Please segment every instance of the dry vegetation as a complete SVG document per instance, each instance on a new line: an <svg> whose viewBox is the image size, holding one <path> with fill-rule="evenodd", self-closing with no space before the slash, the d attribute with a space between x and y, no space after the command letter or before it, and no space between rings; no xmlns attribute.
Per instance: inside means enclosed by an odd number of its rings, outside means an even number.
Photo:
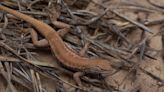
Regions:
<svg viewBox="0 0 164 92"><path fill-rule="evenodd" d="M68 24L71 26L69 33L67 33L63 39L67 45L76 51L76 53L82 56L91 58L100 57L108 60L115 64L122 62L126 65L121 67L118 72L109 76L103 80L94 80L85 76L82 79L82 85L92 92L164 92L164 64L163 60L164 56L163 49L164 51L164 30L163 26L164 22L164 0L0 0L2 4L14 9L16 9L25 14L32 16L37 19L41 20L50 25L55 29L58 30L52 23L57 20ZM21 31L32 26L31 25L5 12L1 11L0 16L1 21L0 24L0 69L0 92L74 92L78 91L83 92L80 87L76 86L76 82L73 78L73 72L69 71L57 64L58 60L52 55L50 50L48 47L42 48L36 48L31 41L31 36L27 33L22 33ZM41 35L39 39L43 38ZM29 60L31 64L27 63Z"/></svg>

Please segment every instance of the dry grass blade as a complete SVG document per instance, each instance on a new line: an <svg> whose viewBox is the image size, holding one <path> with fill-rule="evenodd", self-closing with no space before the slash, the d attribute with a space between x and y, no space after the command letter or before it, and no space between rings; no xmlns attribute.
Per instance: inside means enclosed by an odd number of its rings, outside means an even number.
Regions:
<svg viewBox="0 0 164 92"><path fill-rule="evenodd" d="M4 61L15 62L20 62L20 60L16 58L7 56L4 56L0 55L0 61Z"/></svg>
<svg viewBox="0 0 164 92"><path fill-rule="evenodd" d="M135 25L139 27L145 31L149 32L149 33L153 34L153 31L151 29L140 23L132 20L127 17L120 14L116 11L112 10L109 11L111 11L115 14L124 19Z"/></svg>
<svg viewBox="0 0 164 92"><path fill-rule="evenodd" d="M110 9L108 10L120 17L135 25L140 28L144 30L145 31L149 32L149 33L153 34L152 30L144 25L136 21L132 20L127 17L122 15L123 14L120 14L115 10ZM93 1L94 3L103 7L104 8L108 8L103 5L98 3L97 3Z"/></svg>
<svg viewBox="0 0 164 92"><path fill-rule="evenodd" d="M14 75L12 75L11 80L20 84L30 90L31 90L31 88L29 84L28 85L23 81L21 81L23 80L19 78ZM0 63L0 70L1 68L0 73L5 77L3 78L7 79L7 73L4 69L2 63ZM10 86L14 87L11 83ZM13 91L14 91L14 90L13 89Z"/></svg>
<svg viewBox="0 0 164 92"><path fill-rule="evenodd" d="M32 69L30 69L31 75L33 86L34 92L41 92L39 89L38 82L36 78L35 73Z"/></svg>
<svg viewBox="0 0 164 92"><path fill-rule="evenodd" d="M104 51L107 50L111 50L107 52L110 52L111 51L123 54L123 55L127 55L128 53L124 51L117 49L104 43L96 40L91 39L87 37L85 37L86 40L99 47L102 49L106 48L105 49Z"/></svg>
<svg viewBox="0 0 164 92"><path fill-rule="evenodd" d="M39 73L36 72L36 77L38 82L38 86L39 92L42 92L42 88L43 90L40 77Z"/></svg>
<svg viewBox="0 0 164 92"><path fill-rule="evenodd" d="M1 70L0 71L3 76L6 80L8 84L8 88L7 86L8 91L13 92L17 92L16 88L14 86L11 81L11 74L10 76L9 72L5 72L5 71L1 62L0 63L0 68ZM8 66L7 63L6 66ZM7 67L6 67L7 69L9 68Z"/></svg>
<svg viewBox="0 0 164 92"><path fill-rule="evenodd" d="M75 69L72 69L72 65L69 67L60 67L55 61L63 61L51 55L49 47L43 48L39 48L32 44L32 36L27 33L20 33L20 29L33 28L30 24L10 14L6 14L6 12L2 12L0 22L0 48L0 74L4 80L6 92L54 92L52 91L61 92L66 92L87 91L91 89L91 92L141 92L163 92L164 80L162 79L164 75L164 67L163 63L164 59L164 38L161 26L163 26L164 21L163 16L164 9L155 5L161 5L160 0L110 0L35 0L0 0L1 4L10 8L30 16L47 24L60 33L59 31L64 30L58 26L63 23L68 23L70 30L64 37L60 35L64 42L69 48L74 49L75 53L82 57L93 58L95 59L102 58L112 63L112 69L116 70L116 72L104 79L99 78L99 74L97 75L88 73L81 77L82 81L82 86L84 87L74 85L77 84L72 77ZM99 65L93 64L90 70L94 70ZM45 38L39 34L38 40ZM83 71L83 68L76 71ZM19 91L20 89L24 90Z"/></svg>
<svg viewBox="0 0 164 92"><path fill-rule="evenodd" d="M159 82L160 82L162 83L158 85L160 86L164 86L164 80L157 76L153 74L152 73L145 70L141 68L139 68L142 72L146 74L152 78L158 81Z"/></svg>
<svg viewBox="0 0 164 92"><path fill-rule="evenodd" d="M16 53L16 51L6 44L4 42L0 41L0 46L8 50L15 55L20 59L30 64L37 66L38 65L42 66L55 67L51 64L49 64L40 62L36 62L29 60L28 60L21 56Z"/></svg>
<svg viewBox="0 0 164 92"><path fill-rule="evenodd" d="M19 78L24 79L25 79L30 82L32 82L30 77L26 70L24 69L20 66L19 65L19 69L17 68L12 69L15 71L13 71L15 75L19 76Z"/></svg>

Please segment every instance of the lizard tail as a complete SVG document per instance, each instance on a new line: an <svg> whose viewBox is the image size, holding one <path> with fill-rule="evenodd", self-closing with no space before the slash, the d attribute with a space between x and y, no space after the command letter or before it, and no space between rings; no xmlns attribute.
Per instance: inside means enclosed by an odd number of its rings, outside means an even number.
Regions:
<svg viewBox="0 0 164 92"><path fill-rule="evenodd" d="M14 10L4 6L1 4L0 5L0 10L2 10L11 14L29 23L33 25L31 26L34 26L37 30L39 32L45 37L47 37L47 35L53 31L54 31L54 29L50 27L50 26L46 24L46 25L42 25L44 24L46 23L44 23L41 21L35 19L29 16ZM47 29L49 30L44 30Z"/></svg>

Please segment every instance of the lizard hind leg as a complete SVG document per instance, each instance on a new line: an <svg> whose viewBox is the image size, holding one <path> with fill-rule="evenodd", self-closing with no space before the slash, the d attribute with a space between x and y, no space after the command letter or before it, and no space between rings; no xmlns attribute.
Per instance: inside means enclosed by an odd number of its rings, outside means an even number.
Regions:
<svg viewBox="0 0 164 92"><path fill-rule="evenodd" d="M49 45L47 40L45 39L38 40L38 35L36 31L32 28L29 28L23 32L30 32L33 45L37 47L48 47Z"/></svg>
<svg viewBox="0 0 164 92"><path fill-rule="evenodd" d="M38 35L36 31L32 28L26 28L28 29L23 29L22 32L27 33L25 32L30 32L33 45L37 47L48 47L49 45L48 41L45 39L38 40ZM66 27L57 31L60 36L63 37L64 37L64 35L68 33L69 29L70 28Z"/></svg>

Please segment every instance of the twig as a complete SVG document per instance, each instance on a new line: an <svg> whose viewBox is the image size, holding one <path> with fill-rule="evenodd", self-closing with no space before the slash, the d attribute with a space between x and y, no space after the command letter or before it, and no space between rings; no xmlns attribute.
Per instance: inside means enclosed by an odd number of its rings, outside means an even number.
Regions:
<svg viewBox="0 0 164 92"><path fill-rule="evenodd" d="M28 87L26 83L25 85L25 82L21 80L19 79L21 78L18 78L14 75L12 75L11 80L16 82L22 85L32 91L31 88L31 86L29 84ZM0 74L1 74L5 77L3 78L8 78L6 77L7 73L3 68L1 61L0 64Z"/></svg>
<svg viewBox="0 0 164 92"><path fill-rule="evenodd" d="M108 12L110 8L109 7L107 8L106 9L103 13L98 16L91 19L86 23L85 24L85 25L89 25L93 23L94 22L95 22L101 18Z"/></svg>
<svg viewBox="0 0 164 92"><path fill-rule="evenodd" d="M124 5L128 6L132 6L139 7L147 9L161 13L163 13L164 11L163 9L161 9L154 7L146 6L144 3L140 5L138 4L136 4L136 2L131 3L127 2L124 2L123 1Z"/></svg>
<svg viewBox="0 0 164 92"><path fill-rule="evenodd" d="M0 55L0 61L5 61L16 62L20 62L20 60L19 59L7 56L4 56Z"/></svg>
<svg viewBox="0 0 164 92"><path fill-rule="evenodd" d="M164 6L156 4L152 1L151 0L147 0L150 4L158 8L164 9ZM154 0L154 1L155 1L156 0Z"/></svg>
<svg viewBox="0 0 164 92"><path fill-rule="evenodd" d="M115 14L121 18L122 18L137 26L144 30L145 31L149 32L149 33L153 34L152 30L147 27L144 25L136 21L132 20L127 17L120 14L115 10L110 9L108 10ZM94 3L99 5L100 6L104 8L108 8L103 5L95 2Z"/></svg>
<svg viewBox="0 0 164 92"><path fill-rule="evenodd" d="M48 14L43 12L35 11L36 12L32 11L19 11L22 13L33 15L39 15L44 16L48 16Z"/></svg>
<svg viewBox="0 0 164 92"><path fill-rule="evenodd" d="M139 69L144 73L148 75L152 78L156 80L157 80L157 81L162 83L161 86L164 86L164 80L153 74L145 70L140 67Z"/></svg>
<svg viewBox="0 0 164 92"><path fill-rule="evenodd" d="M38 66L32 62L20 56L10 47L6 44L0 41L0 46L1 46L10 51L19 58L24 61L37 67L40 69L42 69L38 67L40 66ZM71 84L65 81L59 77L55 75L55 77L63 81L67 84L72 85L70 86L83 90L85 90L77 86Z"/></svg>
<svg viewBox="0 0 164 92"><path fill-rule="evenodd" d="M35 70L30 69L31 76L33 87L34 92L42 92L38 90L40 89L39 88L37 79L35 74L37 73L33 71Z"/></svg>
<svg viewBox="0 0 164 92"><path fill-rule="evenodd" d="M27 9L31 9L31 6L40 1L41 0L35 0L31 2L27 7Z"/></svg>
<svg viewBox="0 0 164 92"><path fill-rule="evenodd" d="M120 14L116 11L114 10L109 10L111 11L118 16L124 19L137 26L141 28L145 31L149 32L149 33L153 34L152 30L147 27L144 25L140 23L130 19L127 17Z"/></svg>
<svg viewBox="0 0 164 92"><path fill-rule="evenodd" d="M116 25L109 25L109 27L112 31L118 35L120 35L118 36L122 38L126 41L124 42L127 42L127 44L131 45L130 41L128 40L130 39L128 39L124 36L125 35L121 33L119 29L118 29Z"/></svg>
<svg viewBox="0 0 164 92"><path fill-rule="evenodd" d="M144 39L140 42L136 48L134 48L134 49L128 57L127 59L130 59L138 50L144 43L145 45L145 43L147 39L146 37L145 39Z"/></svg>
<svg viewBox="0 0 164 92"><path fill-rule="evenodd" d="M8 86L12 89L8 89L13 92L17 92L16 88L15 88L10 79L11 77L11 75L6 72L5 71L1 62L0 63L0 71L3 76L6 80L8 84ZM7 69L8 69L8 68L7 67ZM9 71L8 70L8 72L9 72Z"/></svg>
<svg viewBox="0 0 164 92"><path fill-rule="evenodd" d="M35 66L41 65L42 66L55 67L52 65L48 64L39 62L39 63L28 60L21 56L16 53L16 51L6 44L4 42L0 41L0 46L8 50L15 55L20 59L26 62Z"/></svg>
<svg viewBox="0 0 164 92"><path fill-rule="evenodd" d="M139 60L136 64L135 62L132 67L128 70L128 73L124 78L120 84L120 85L124 83L123 82L128 78L128 76L132 71L137 69L142 61L144 55L145 47L146 38L142 40L139 44L139 45L133 52L130 56L132 56L140 47L140 53ZM130 58L129 56L128 58Z"/></svg>
<svg viewBox="0 0 164 92"><path fill-rule="evenodd" d="M60 77L53 73L54 73L47 70L44 70L44 69L40 68L43 72L40 72L40 74L44 75L45 77L53 79L53 80L57 80L55 79L56 78L60 80L66 84L70 85L71 86L75 88L80 89L80 90L87 91L80 87L78 86L74 85L59 77ZM50 75L50 76L47 76L47 75ZM54 78L55 77L55 78Z"/></svg>
<svg viewBox="0 0 164 92"><path fill-rule="evenodd" d="M94 40L87 37L85 37L86 40L97 46L102 49L104 48L108 50L109 50L120 53L124 55L127 55L127 52L125 52L110 46L106 44L99 41Z"/></svg>

